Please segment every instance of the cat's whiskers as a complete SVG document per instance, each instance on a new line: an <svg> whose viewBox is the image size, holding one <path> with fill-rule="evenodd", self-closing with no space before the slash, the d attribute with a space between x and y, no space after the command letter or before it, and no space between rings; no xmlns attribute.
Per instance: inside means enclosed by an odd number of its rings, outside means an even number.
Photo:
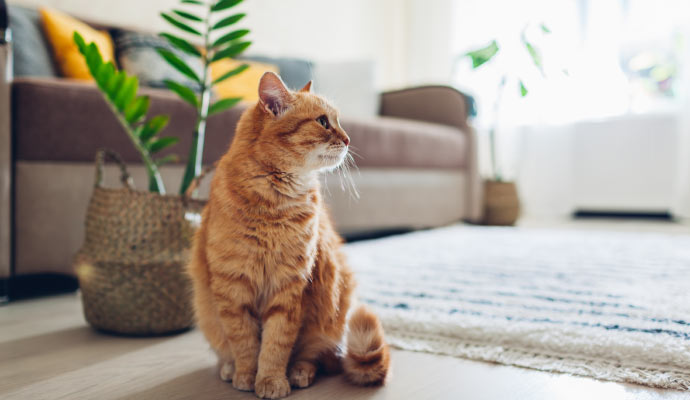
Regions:
<svg viewBox="0 0 690 400"><path fill-rule="evenodd" d="M358 148L350 144L349 146L348 155L353 155L360 159L363 159L363 157L357 152ZM354 163L354 160L353 161Z"/></svg>
<svg viewBox="0 0 690 400"><path fill-rule="evenodd" d="M359 171L356 165L352 156L348 151L345 156L343 161L336 169L338 173L340 178L341 188L343 191L347 190L351 199L358 200L360 196L355 184L352 175L350 168L353 167L359 174Z"/></svg>

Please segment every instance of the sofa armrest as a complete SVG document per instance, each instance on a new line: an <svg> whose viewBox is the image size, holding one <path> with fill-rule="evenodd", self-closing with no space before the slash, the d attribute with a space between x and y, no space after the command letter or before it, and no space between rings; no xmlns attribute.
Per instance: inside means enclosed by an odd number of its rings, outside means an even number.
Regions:
<svg viewBox="0 0 690 400"><path fill-rule="evenodd" d="M381 93L381 104L380 115L425 121L453 126L465 131L469 130L467 99L463 93L449 86L422 86Z"/></svg>
<svg viewBox="0 0 690 400"><path fill-rule="evenodd" d="M468 99L463 93L449 86L422 86L382 93L380 115L385 116L423 121L452 126L457 128L467 135L467 158L468 162L466 167L467 181L467 202L465 212L465 220L472 222L479 222L482 217L482 185L479 173L476 131L468 123Z"/></svg>

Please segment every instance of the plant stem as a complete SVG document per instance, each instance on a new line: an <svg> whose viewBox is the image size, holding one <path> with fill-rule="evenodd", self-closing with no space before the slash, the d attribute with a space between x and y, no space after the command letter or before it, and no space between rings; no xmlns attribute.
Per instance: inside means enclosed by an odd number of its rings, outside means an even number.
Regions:
<svg viewBox="0 0 690 400"><path fill-rule="evenodd" d="M131 127L124 117L110 101L104 93L102 94L108 105L129 137L141 156L148 173L149 181L149 191L164 194L166 193L165 187L161 176L157 166L153 160L148 150L138 137L134 133L131 128Z"/></svg>
<svg viewBox="0 0 690 400"><path fill-rule="evenodd" d="M210 92L211 86L210 82L209 65L211 57L210 52L210 20L212 3L210 4L204 22L204 49L206 49L203 59L203 69L200 100L201 100L197 109L197 119L191 147L179 193L183 195L196 176L200 175L202 167L206 122L210 99Z"/></svg>
<svg viewBox="0 0 690 400"><path fill-rule="evenodd" d="M503 76L499 85L495 102L494 101L492 125L489 131L489 141L491 165L491 174L493 175L493 179L497 181L502 181L502 175L498 165L496 144L497 146L496 133L498 122L500 104L506 83L506 77Z"/></svg>

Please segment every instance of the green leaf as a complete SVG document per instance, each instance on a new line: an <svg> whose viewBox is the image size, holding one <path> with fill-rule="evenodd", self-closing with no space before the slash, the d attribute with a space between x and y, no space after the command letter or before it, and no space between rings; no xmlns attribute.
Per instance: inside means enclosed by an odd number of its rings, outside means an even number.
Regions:
<svg viewBox="0 0 690 400"><path fill-rule="evenodd" d="M138 78L135 76L131 76L125 78L124 82L118 91L113 101L118 109L123 112L125 109L134 98L138 89Z"/></svg>
<svg viewBox="0 0 690 400"><path fill-rule="evenodd" d="M548 34L552 32L551 31L547 26L544 25L546 24L541 24L540 27L542 31L543 32Z"/></svg>
<svg viewBox="0 0 690 400"><path fill-rule="evenodd" d="M523 37L523 42L526 48L532 59L535 66L539 69L543 76L544 74L542 62L542 61L540 52L529 42Z"/></svg>
<svg viewBox="0 0 690 400"><path fill-rule="evenodd" d="M178 94L180 98L196 108L198 107L198 101L196 93L188 87L180 84L171 80L164 80L164 82L169 89Z"/></svg>
<svg viewBox="0 0 690 400"><path fill-rule="evenodd" d="M122 71L116 71L113 75L108 82L106 88L106 94L109 100L113 101L119 90L126 78L126 74Z"/></svg>
<svg viewBox="0 0 690 400"><path fill-rule="evenodd" d="M107 85L110 80L115 73L115 68L111 61L107 63L101 64L94 78L101 90L106 90Z"/></svg>
<svg viewBox="0 0 690 400"><path fill-rule="evenodd" d="M172 52L166 49L158 48L157 51L167 62L181 73L186 76L198 83L202 83L200 79L194 70L185 63L185 62Z"/></svg>
<svg viewBox="0 0 690 400"><path fill-rule="evenodd" d="M472 61L472 65L473 69L475 69L492 59L496 55L499 50L499 48L496 41L494 39L490 44L482 48L466 53L466 56L470 57Z"/></svg>
<svg viewBox="0 0 690 400"><path fill-rule="evenodd" d="M165 13L161 13L161 16L167 21L174 26L184 31L198 36L202 36L202 34L197 30L177 20L171 16Z"/></svg>
<svg viewBox="0 0 690 400"><path fill-rule="evenodd" d="M150 100L148 96L141 96L136 98L125 107L124 114L125 118L131 125L137 122L143 117L144 117L149 108Z"/></svg>
<svg viewBox="0 0 690 400"><path fill-rule="evenodd" d="M74 31L73 34L73 39L75 43L76 43L79 50L84 56L85 54L86 44L82 36L76 31Z"/></svg>
<svg viewBox="0 0 690 400"><path fill-rule="evenodd" d="M182 0L181 3L186 4L203 5L205 5L206 4L202 2L197 0Z"/></svg>
<svg viewBox="0 0 690 400"><path fill-rule="evenodd" d="M233 57L243 52L247 48L251 45L251 42L241 42L232 44L225 48L215 53L210 62L213 62L225 58L229 57Z"/></svg>
<svg viewBox="0 0 690 400"><path fill-rule="evenodd" d="M235 6L241 2L243 0L220 0L215 4L211 7L211 11L221 11Z"/></svg>
<svg viewBox="0 0 690 400"><path fill-rule="evenodd" d="M159 166L166 164L166 163L177 162L179 161L179 157L175 154L169 154L165 156L155 160L155 164Z"/></svg>
<svg viewBox="0 0 690 400"><path fill-rule="evenodd" d="M95 43L90 43L87 48L85 60L88 67L92 76L96 76L98 69L103 62L103 61L97 46Z"/></svg>
<svg viewBox="0 0 690 400"><path fill-rule="evenodd" d="M239 13L225 18L219 21L211 27L211 30L219 29L236 23L246 16L247 15L243 13Z"/></svg>
<svg viewBox="0 0 690 400"><path fill-rule="evenodd" d="M172 12L179 16L188 20L196 22L200 22L204 20L203 19L197 16L187 12L179 10L173 10Z"/></svg>
<svg viewBox="0 0 690 400"><path fill-rule="evenodd" d="M541 57L539 51L530 43L526 41L525 40L524 44L534 63L536 67L541 67L542 63Z"/></svg>
<svg viewBox="0 0 690 400"><path fill-rule="evenodd" d="M178 49L188 54L200 57L201 55L200 51L193 45L187 41L171 34L166 33L162 33L158 35L166 39L174 46Z"/></svg>
<svg viewBox="0 0 690 400"><path fill-rule="evenodd" d="M243 64L227 72L213 81L212 84L216 84L221 82L246 70L250 66L247 64Z"/></svg>
<svg viewBox="0 0 690 400"><path fill-rule="evenodd" d="M147 145L147 147L151 153L157 152L167 147L171 146L175 144L179 141L179 137L163 137L156 140Z"/></svg>
<svg viewBox="0 0 690 400"><path fill-rule="evenodd" d="M221 112L230 108L237 104L243 98L238 97L236 98L226 98L218 101L213 104L209 107L208 114L209 116L216 113Z"/></svg>
<svg viewBox="0 0 690 400"><path fill-rule="evenodd" d="M528 93L528 91L521 79L519 82L519 84L521 97L525 97Z"/></svg>
<svg viewBox="0 0 690 400"><path fill-rule="evenodd" d="M243 29L239 30L233 31L219 38L215 41L213 42L212 47L217 47L228 42L239 39L249 33L249 30L245 29Z"/></svg>
<svg viewBox="0 0 690 400"><path fill-rule="evenodd" d="M140 134L140 138L142 142L146 143L166 126L169 120L169 116L165 115L157 115L149 120L144 124Z"/></svg>

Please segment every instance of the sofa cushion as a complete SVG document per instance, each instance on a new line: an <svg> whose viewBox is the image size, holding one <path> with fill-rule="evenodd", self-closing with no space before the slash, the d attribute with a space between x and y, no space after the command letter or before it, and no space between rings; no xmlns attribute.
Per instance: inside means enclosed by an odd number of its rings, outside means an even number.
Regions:
<svg viewBox="0 0 690 400"><path fill-rule="evenodd" d="M275 65L246 60L242 61L226 58L211 63L211 79L214 81L229 72L245 64L249 67L239 74L226 79L214 85L213 90L214 94L219 98L230 98L239 97L246 102L255 102L259 100L258 88L260 80L264 73L270 71L270 72L279 73L279 69Z"/></svg>
<svg viewBox="0 0 690 400"><path fill-rule="evenodd" d="M15 159L27 161L53 161L92 162L97 148L104 147L118 151L127 162L140 162L140 157L104 100L99 90L91 83L76 80L37 78L19 78L12 83L13 134L16 145ZM159 135L180 137L179 143L161 152L161 156L172 153L179 155L182 163L186 160L191 141L196 118L194 109L169 90L142 88L139 94L151 96L151 104L148 115L169 114L172 119ZM204 154L204 162L211 163L220 158L227 149L244 106L237 106L231 109L211 116L208 121Z"/></svg>
<svg viewBox="0 0 690 400"><path fill-rule="evenodd" d="M166 89L165 80L172 80L188 87L197 92L201 90L200 85L182 74L169 64L158 54L157 49L161 48L171 51L184 61L200 76L203 69L201 62L198 58L185 54L175 48L165 39L153 34L117 29L111 31L115 47L115 53L119 66L129 74L137 76L141 86L147 86Z"/></svg>
<svg viewBox="0 0 690 400"><path fill-rule="evenodd" d="M378 115L380 107L380 95L375 86L374 78L375 66L373 61L363 61L315 62L313 70L314 92L324 96L333 102L339 110L342 117L353 118L371 118Z"/></svg>
<svg viewBox="0 0 690 400"><path fill-rule="evenodd" d="M378 117L373 119L351 120L343 120L342 125L350 137L354 152L360 156L355 156L356 165L360 167L445 168L452 169L463 168L467 166L468 141L466 135L457 128L438 124L388 117Z"/></svg>
<svg viewBox="0 0 690 400"><path fill-rule="evenodd" d="M244 60L256 61L269 64L276 65L280 72L280 76L289 89L298 90L304 86L308 82L312 79L312 63L306 60L294 58L260 56L242 56L237 59Z"/></svg>
<svg viewBox="0 0 690 400"><path fill-rule="evenodd" d="M85 60L73 39L75 31L79 33L87 44L93 42L97 45L102 58L106 61L114 61L114 56L112 40L108 32L96 30L87 24L68 15L52 9L40 8L40 13L45 34L53 49L52 53L62 75L66 77L85 80L93 80Z"/></svg>
<svg viewBox="0 0 690 400"><path fill-rule="evenodd" d="M52 60L47 41L45 40L40 22L40 16L37 10L13 5L9 5L9 12L10 26L13 36L13 71L15 76L34 76L53 77L57 76L57 72Z"/></svg>

